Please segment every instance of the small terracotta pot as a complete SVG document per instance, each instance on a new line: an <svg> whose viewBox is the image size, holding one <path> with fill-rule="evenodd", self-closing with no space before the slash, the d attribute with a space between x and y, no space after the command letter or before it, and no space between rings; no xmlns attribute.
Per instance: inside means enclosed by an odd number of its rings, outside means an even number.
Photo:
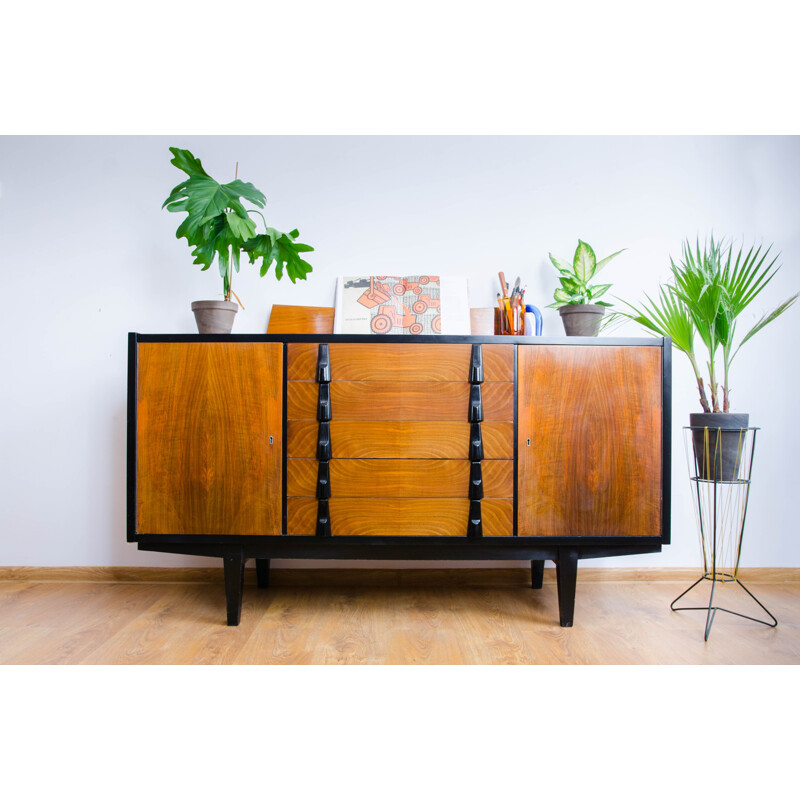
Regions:
<svg viewBox="0 0 800 800"><path fill-rule="evenodd" d="M236 314L238 310L238 305L231 301L195 301L190 305L195 316L198 332L202 334L227 334L231 332Z"/></svg>
<svg viewBox="0 0 800 800"><path fill-rule="evenodd" d="M602 318L605 313L605 306L593 304L573 304L559 307L559 311L564 327L567 336L598 336Z"/></svg>

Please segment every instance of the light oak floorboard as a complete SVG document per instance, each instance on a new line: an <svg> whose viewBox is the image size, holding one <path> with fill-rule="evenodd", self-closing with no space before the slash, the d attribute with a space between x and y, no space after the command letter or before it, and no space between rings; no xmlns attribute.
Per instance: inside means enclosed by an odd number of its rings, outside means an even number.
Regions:
<svg viewBox="0 0 800 800"><path fill-rule="evenodd" d="M698 576L678 571L671 582L663 569L654 581L612 570L579 572L574 628L560 628L553 570L546 570L543 590L529 588L529 570L336 570L274 570L271 588L258 590L248 572L240 627L226 627L222 571L204 573L198 581L167 582L160 573L155 581L33 581L25 579L0 581L0 664L535 664L800 664L800 584L794 571L776 572L772 583L766 573L748 585L780 621L776 630L719 611L708 642L703 641L705 611L672 612L668 604ZM757 617L762 612L737 585L716 585L715 603ZM685 599L690 605L706 604L711 584L704 583Z"/></svg>

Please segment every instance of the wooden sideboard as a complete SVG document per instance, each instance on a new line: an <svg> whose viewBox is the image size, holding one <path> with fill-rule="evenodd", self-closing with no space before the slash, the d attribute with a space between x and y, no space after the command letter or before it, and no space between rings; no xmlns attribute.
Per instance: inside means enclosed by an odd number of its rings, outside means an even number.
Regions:
<svg viewBox="0 0 800 800"><path fill-rule="evenodd" d="M128 479L128 540L144 550L223 558L229 625L240 622L245 560L255 558L259 587L267 586L271 558L530 560L533 588L541 588L544 560L555 561L561 626L572 625L578 559L659 552L670 536L671 342L665 339L361 336L323 334L209 335L149 335L129 334Z"/></svg>

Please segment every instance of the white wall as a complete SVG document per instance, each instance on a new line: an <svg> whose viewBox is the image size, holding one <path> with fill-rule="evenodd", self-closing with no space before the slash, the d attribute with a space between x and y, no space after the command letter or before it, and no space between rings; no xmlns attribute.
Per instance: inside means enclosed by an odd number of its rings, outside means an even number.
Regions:
<svg viewBox="0 0 800 800"><path fill-rule="evenodd" d="M529 296L544 306L557 283L546 252L570 256L580 236L592 244L600 257L627 246L604 274L626 300L654 291L685 236L716 234L775 242L784 267L752 312L754 316L800 288L800 137L163 137L0 137L0 252L3 293L0 404L0 565L209 565L209 560L141 552L125 541L126 332L194 332L190 301L217 298L221 285L217 273L193 267L185 241L173 238L180 216L161 211L160 204L183 175L169 164L168 145L190 148L216 178L231 180L238 159L240 176L266 192L268 221L284 231L299 226L302 240L316 247L310 260L316 269L305 284L259 278L254 267L245 266L233 285L246 307L236 320L235 332L264 332L272 303L331 305L335 276L344 272L435 270L467 274L473 306L492 305L498 269L527 281ZM798 489L797 358L800 306L763 331L740 355L732 380L734 410L750 411L752 423L760 427L742 565L800 567L800 546L794 505ZM673 542L663 553L592 562L620 566L698 566L699 556L680 431L696 404L692 377L683 355L674 353ZM546 311L545 334L561 335L557 313ZM641 335L633 326L621 333Z"/></svg>

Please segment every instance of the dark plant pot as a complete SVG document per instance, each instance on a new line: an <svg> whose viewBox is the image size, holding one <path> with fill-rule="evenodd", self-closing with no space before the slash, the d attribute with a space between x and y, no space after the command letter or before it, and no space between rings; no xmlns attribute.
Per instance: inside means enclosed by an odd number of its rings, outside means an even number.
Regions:
<svg viewBox="0 0 800 800"><path fill-rule="evenodd" d="M749 427L749 413L691 413L689 425L693 428L700 428L704 430L692 430L692 436L698 477L704 480L715 481L733 481L739 477L743 446L745 441L743 430ZM706 427L708 431L706 440Z"/></svg>
<svg viewBox="0 0 800 800"><path fill-rule="evenodd" d="M227 334L231 332L238 307L236 303L229 301L195 301L190 305L194 313L199 334Z"/></svg>
<svg viewBox="0 0 800 800"><path fill-rule="evenodd" d="M559 308L559 313L562 319L566 336L598 336L602 318L605 313L605 307L601 305L589 304L575 304L573 305L566 305Z"/></svg>

